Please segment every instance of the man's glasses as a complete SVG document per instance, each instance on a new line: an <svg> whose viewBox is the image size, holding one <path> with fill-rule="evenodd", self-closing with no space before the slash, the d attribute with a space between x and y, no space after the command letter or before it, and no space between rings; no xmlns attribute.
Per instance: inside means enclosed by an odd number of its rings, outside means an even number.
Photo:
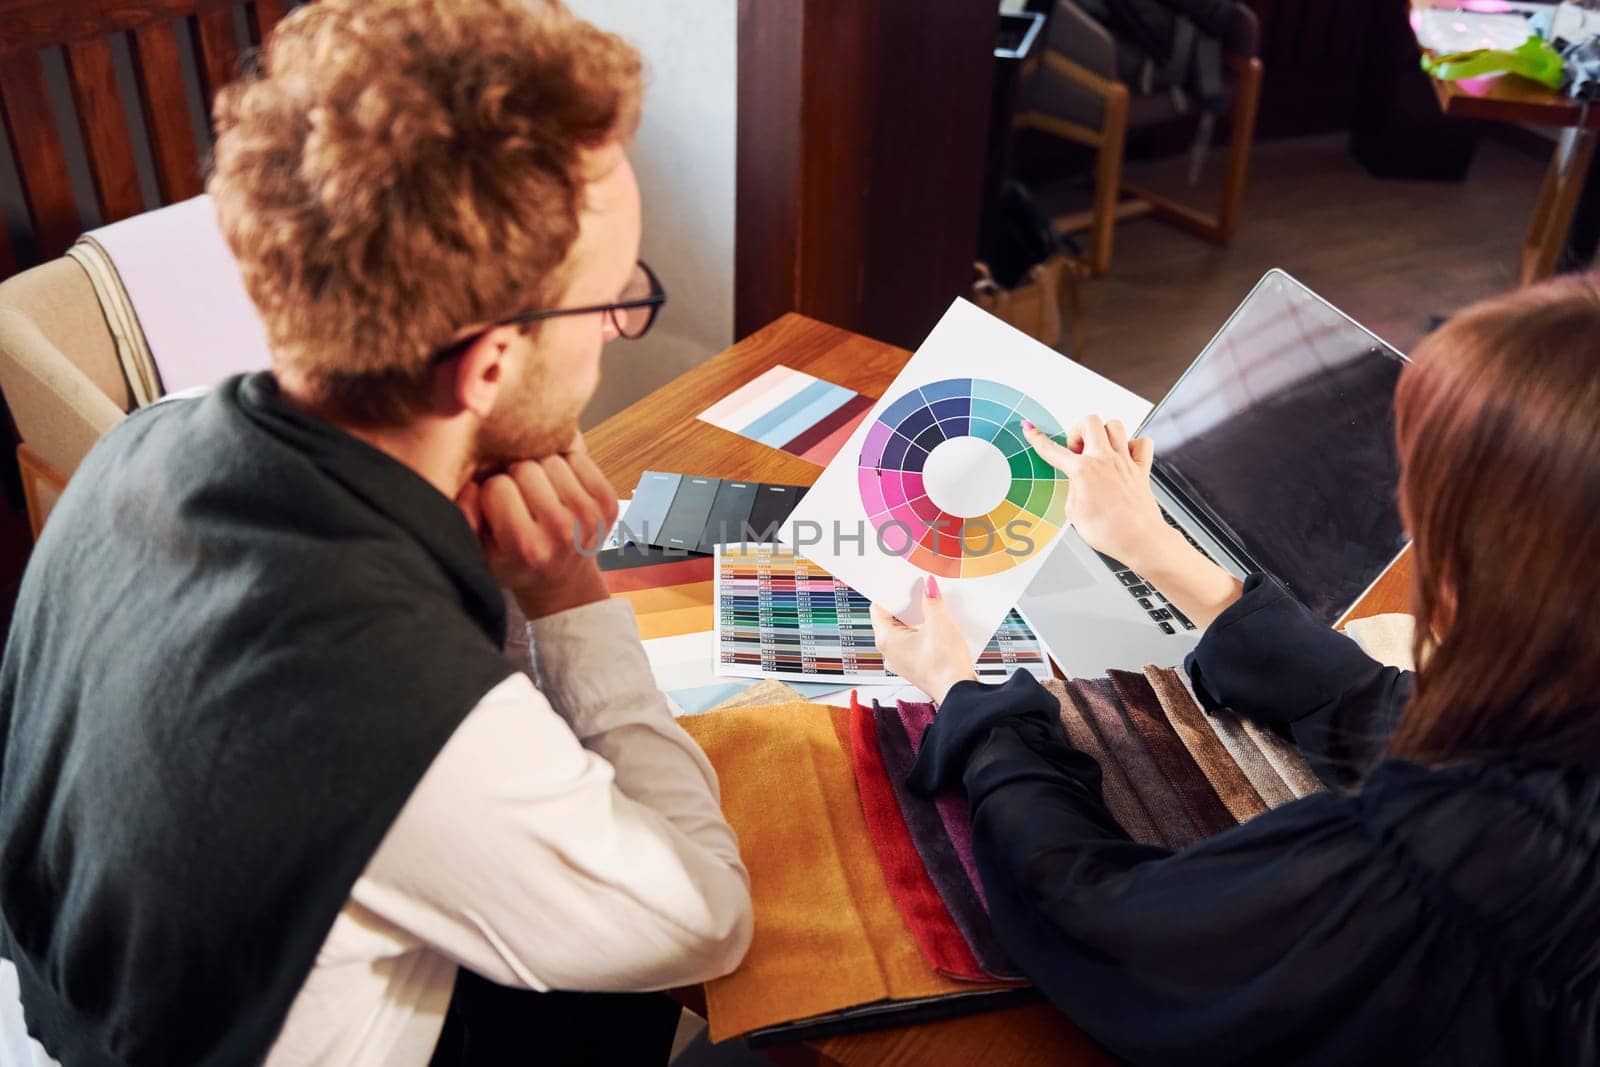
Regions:
<svg viewBox="0 0 1600 1067"><path fill-rule="evenodd" d="M527 311L498 320L436 352L432 358L435 363L445 362L461 354L488 330L500 326L525 324L563 316L600 313L608 315L619 336L630 340L642 338L651 328L660 308L666 301L666 294L657 277L643 261L638 261L632 276L616 302L579 307Z"/></svg>

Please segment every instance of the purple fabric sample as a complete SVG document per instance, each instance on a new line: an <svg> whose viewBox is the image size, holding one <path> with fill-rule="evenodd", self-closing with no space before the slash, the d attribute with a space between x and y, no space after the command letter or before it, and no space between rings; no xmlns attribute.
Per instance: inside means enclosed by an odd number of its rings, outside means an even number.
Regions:
<svg viewBox="0 0 1600 1067"><path fill-rule="evenodd" d="M972 850L970 812L966 798L957 791L945 791L933 799L944 826L946 833L982 904L987 912L987 900ZM898 713L914 752L920 749L923 734L937 712L933 703L898 701Z"/></svg>

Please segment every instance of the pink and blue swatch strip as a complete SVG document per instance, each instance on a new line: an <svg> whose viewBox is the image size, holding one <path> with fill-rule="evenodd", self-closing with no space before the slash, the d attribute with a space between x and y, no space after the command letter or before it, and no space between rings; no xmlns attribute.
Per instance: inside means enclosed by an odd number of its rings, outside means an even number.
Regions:
<svg viewBox="0 0 1600 1067"><path fill-rule="evenodd" d="M826 464L847 441L873 403L872 399L849 389L781 365L768 370L700 414L698 419L771 447L786 451L818 464Z"/></svg>

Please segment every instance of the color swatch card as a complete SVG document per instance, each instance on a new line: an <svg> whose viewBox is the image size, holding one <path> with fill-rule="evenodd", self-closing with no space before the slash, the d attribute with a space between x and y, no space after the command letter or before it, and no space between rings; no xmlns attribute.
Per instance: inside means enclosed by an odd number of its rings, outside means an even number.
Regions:
<svg viewBox="0 0 1600 1067"><path fill-rule="evenodd" d="M1149 410L1148 402L1070 360L964 300L957 299L796 509L782 538L804 556L909 623L920 622L920 596L926 575L936 575L973 654L983 650L1054 546L1065 524L1067 481L1025 443L1021 424L1027 419L1058 440L1087 413L1122 420L1131 431Z"/></svg>
<svg viewBox="0 0 1600 1067"><path fill-rule="evenodd" d="M806 487L715 478L646 470L619 522L614 536L621 545L649 546L677 553L691 552L710 553L717 544L772 540L807 491Z"/></svg>
<svg viewBox="0 0 1600 1067"><path fill-rule="evenodd" d="M860 593L826 573L819 566L780 546L745 545L720 547L716 555L717 672L722 675L775 678L810 682L835 681L845 685L883 685L897 679L885 666L872 631L869 601ZM980 680L1001 682L1020 667L1045 680L1052 676L1041 643L1015 610L1007 614L975 660Z"/></svg>
<svg viewBox="0 0 1600 1067"><path fill-rule="evenodd" d="M698 419L821 465L832 460L872 405L871 398L788 367L775 366L698 415Z"/></svg>

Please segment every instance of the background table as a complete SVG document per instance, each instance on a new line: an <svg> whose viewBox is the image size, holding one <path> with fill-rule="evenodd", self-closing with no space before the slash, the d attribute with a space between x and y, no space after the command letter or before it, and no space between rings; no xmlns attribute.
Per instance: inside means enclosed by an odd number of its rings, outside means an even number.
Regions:
<svg viewBox="0 0 1600 1067"><path fill-rule="evenodd" d="M621 493L629 493L646 469L804 485L812 484L823 468L695 419L711 404L779 363L872 396L880 397L912 353L791 313L598 425L585 436L597 464ZM996 1063L1017 1067L1051 1064L1109 1065L1115 1061L1048 1006L1039 1004L934 1023L816 1041L807 1045L764 1050L770 1059L780 1064L905 1065ZM1350 614L1352 618L1405 609L1409 566L1402 558ZM687 991L683 999L702 1013L705 1006Z"/></svg>
<svg viewBox="0 0 1600 1067"><path fill-rule="evenodd" d="M1430 78L1443 113L1463 118L1559 127L1562 132L1540 192L1522 251L1521 282L1525 285L1550 275L1554 271L1594 155L1600 123L1600 106L1592 107L1536 83L1514 76L1498 75L1451 82ZM1410 0L1414 14L1431 8L1456 9L1463 6L1460 0Z"/></svg>

